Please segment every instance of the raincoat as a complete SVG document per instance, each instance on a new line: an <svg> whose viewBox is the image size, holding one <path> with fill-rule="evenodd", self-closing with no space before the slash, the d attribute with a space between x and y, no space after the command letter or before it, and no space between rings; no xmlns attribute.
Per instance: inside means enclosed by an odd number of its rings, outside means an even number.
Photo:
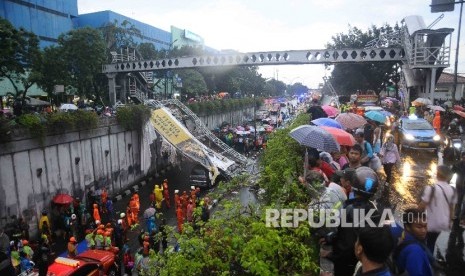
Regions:
<svg viewBox="0 0 465 276"><path fill-rule="evenodd" d="M438 111L436 111L435 114L433 121L433 127L438 135L439 133L440 135L441 125L441 119L440 112Z"/></svg>

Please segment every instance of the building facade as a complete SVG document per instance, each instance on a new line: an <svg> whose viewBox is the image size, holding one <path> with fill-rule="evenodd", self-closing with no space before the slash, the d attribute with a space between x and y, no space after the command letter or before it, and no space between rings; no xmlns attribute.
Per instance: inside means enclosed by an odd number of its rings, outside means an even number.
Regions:
<svg viewBox="0 0 465 276"><path fill-rule="evenodd" d="M0 0L0 17L7 19L15 28L23 28L36 34L40 40L40 45L42 48L48 46L53 45L57 42L57 38L63 33L65 33L75 28L74 21L78 16L78 11L77 0Z"/></svg>
<svg viewBox="0 0 465 276"><path fill-rule="evenodd" d="M123 22L127 21L137 29L140 31L141 36L134 36L134 42L139 43L153 43L157 50L169 49L171 42L171 33L152 26L147 24L125 16L108 10L98 12L86 14L81 14L75 21L78 28L85 27L101 28L109 24L116 24L120 26Z"/></svg>

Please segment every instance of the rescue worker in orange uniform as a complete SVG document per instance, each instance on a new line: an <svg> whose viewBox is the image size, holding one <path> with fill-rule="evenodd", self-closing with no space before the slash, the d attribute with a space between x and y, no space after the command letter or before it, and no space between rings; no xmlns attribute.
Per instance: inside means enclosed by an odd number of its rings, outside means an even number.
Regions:
<svg viewBox="0 0 465 276"><path fill-rule="evenodd" d="M176 211L177 222L178 230L179 233L182 233L182 227L184 220L184 216L183 211L180 204L179 206L178 204Z"/></svg>
<svg viewBox="0 0 465 276"><path fill-rule="evenodd" d="M143 245L143 254L148 255L150 250L150 247L149 236L147 235L144 236Z"/></svg>
<svg viewBox="0 0 465 276"><path fill-rule="evenodd" d="M125 213L121 213L120 215L122 231L122 237L123 243L125 243L127 239L127 231L129 227L128 224L127 218Z"/></svg>
<svg viewBox="0 0 465 276"><path fill-rule="evenodd" d="M166 178L163 182L163 197L167 208L169 209L170 207L170 201L168 185L168 181Z"/></svg>
<svg viewBox="0 0 465 276"><path fill-rule="evenodd" d="M140 202L138 192L136 192L138 191L134 192L133 196L136 202L138 208L140 211Z"/></svg>
<svg viewBox="0 0 465 276"><path fill-rule="evenodd" d="M186 219L187 211L187 206L189 197L188 196L186 191L183 191L183 193L181 197L181 206L183 214L183 218Z"/></svg>
<svg viewBox="0 0 465 276"><path fill-rule="evenodd" d="M98 204L93 204L93 217L94 221L101 221L100 212L99 214Z"/></svg>
<svg viewBox="0 0 465 276"><path fill-rule="evenodd" d="M190 198L192 201L193 209L197 208L196 207L197 192L195 186L191 186Z"/></svg>
<svg viewBox="0 0 465 276"><path fill-rule="evenodd" d="M106 213L107 212L106 207L107 202L108 198L108 194L105 188L102 189L101 198L101 204L102 202L101 207L102 213Z"/></svg>
<svg viewBox="0 0 465 276"><path fill-rule="evenodd" d="M128 228L131 228L135 223L131 209L129 206L127 206L126 213L127 222Z"/></svg>
<svg viewBox="0 0 465 276"><path fill-rule="evenodd" d="M193 219L194 205L192 199L189 199L189 201L187 205L187 212L186 210L187 216L187 221L190 223L192 223Z"/></svg>
<svg viewBox="0 0 465 276"><path fill-rule="evenodd" d="M438 135L440 135L441 131L441 118L440 113L441 112L437 111L436 110L435 115L433 119L433 127Z"/></svg>
<svg viewBox="0 0 465 276"><path fill-rule="evenodd" d="M134 197L134 196L130 199L129 205L132 215L132 219L133 219L135 224L139 223L138 222L138 217L139 209L137 205L137 203Z"/></svg>
<svg viewBox="0 0 465 276"><path fill-rule="evenodd" d="M68 253L68 257L72 258L76 257L78 253L77 250L77 243L76 239L72 236L69 241L67 247Z"/></svg>
<svg viewBox="0 0 465 276"><path fill-rule="evenodd" d="M179 193L179 190L175 190L174 193L174 204L176 211L178 206L179 205L181 204Z"/></svg>

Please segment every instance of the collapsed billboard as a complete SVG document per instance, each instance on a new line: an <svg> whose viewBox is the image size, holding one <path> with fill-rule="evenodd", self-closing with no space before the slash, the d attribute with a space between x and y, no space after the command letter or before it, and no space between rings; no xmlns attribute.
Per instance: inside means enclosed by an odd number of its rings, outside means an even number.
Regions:
<svg viewBox="0 0 465 276"><path fill-rule="evenodd" d="M210 172L210 179L213 184L220 172L219 170L226 172L235 162L213 151L204 145L192 135L186 127L172 115L170 111L163 107L152 111L150 121L153 126L161 136L175 147L184 155L197 162L204 167Z"/></svg>

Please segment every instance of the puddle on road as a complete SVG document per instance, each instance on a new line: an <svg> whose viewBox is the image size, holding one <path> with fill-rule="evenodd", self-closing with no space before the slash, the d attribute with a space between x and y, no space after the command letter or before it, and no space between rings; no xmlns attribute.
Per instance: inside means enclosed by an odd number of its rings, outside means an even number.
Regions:
<svg viewBox="0 0 465 276"><path fill-rule="evenodd" d="M430 152L424 151L413 151L406 154L402 154L402 166L397 170L393 172L393 177L394 181L390 195L391 206L395 206L396 211L400 212L410 205L419 203L423 189L426 185L430 185L434 183L438 164L438 158ZM463 272L463 268L465 264L465 256L464 244L465 234L463 228L451 232L443 232L438 239L435 252L435 257L441 259L447 259L448 269ZM453 271L448 271L449 275L455 275ZM455 183L454 178L450 183ZM446 165L449 165L446 161Z"/></svg>
<svg viewBox="0 0 465 276"><path fill-rule="evenodd" d="M435 178L437 166L437 160L431 152L417 152L402 156L402 166L393 175L394 182L392 186L391 197L390 195L392 206L397 206L397 210L402 210L404 206L418 203L421 197L421 193L426 185L432 184Z"/></svg>

